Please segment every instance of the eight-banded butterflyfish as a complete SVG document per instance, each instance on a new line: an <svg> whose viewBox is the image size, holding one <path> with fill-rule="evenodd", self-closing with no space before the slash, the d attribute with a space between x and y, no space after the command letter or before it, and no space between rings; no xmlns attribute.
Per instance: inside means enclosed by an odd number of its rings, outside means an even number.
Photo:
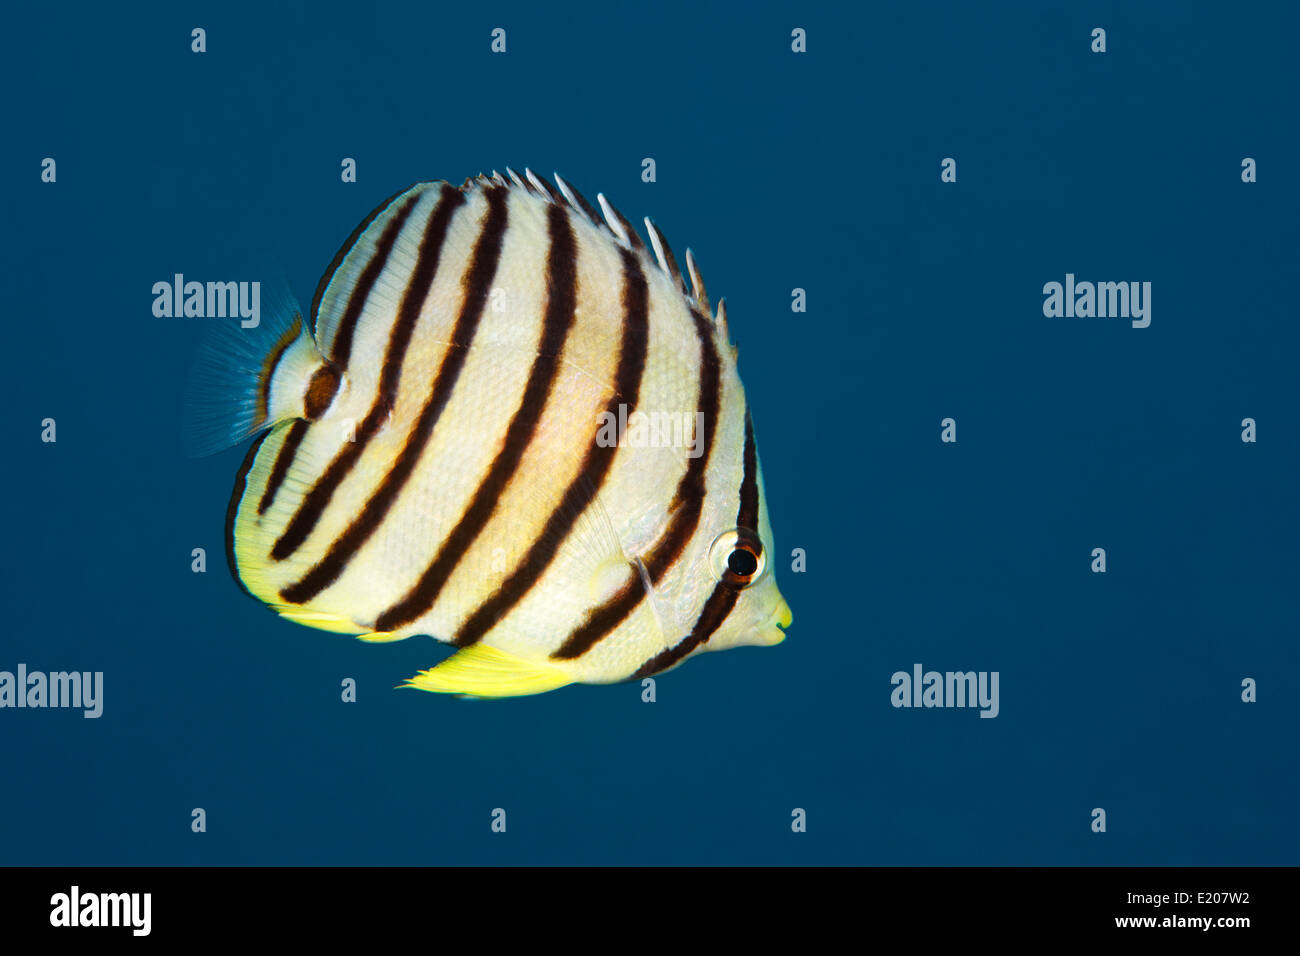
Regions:
<svg viewBox="0 0 1300 956"><path fill-rule="evenodd" d="M689 292L668 244L647 218L648 245L602 195L595 207L567 184L509 172L463 183L422 182L381 203L349 237L321 278L306 319L290 300L242 335L244 359L217 356L199 378L225 384L223 409L198 409L200 444L209 449L260 433L238 472L227 515L227 553L234 576L249 593L291 621L379 642L428 634L460 650L406 682L409 687L485 698L538 693L576 682L606 683L658 674L703 651L780 643L792 616L775 583L771 530L752 423L721 301L713 314L692 253L685 253Z"/></svg>

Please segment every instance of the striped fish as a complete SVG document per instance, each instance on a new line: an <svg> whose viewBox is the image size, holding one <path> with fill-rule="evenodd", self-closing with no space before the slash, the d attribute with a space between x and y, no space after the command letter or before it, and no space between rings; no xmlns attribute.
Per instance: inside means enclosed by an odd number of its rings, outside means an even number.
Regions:
<svg viewBox="0 0 1300 956"><path fill-rule="evenodd" d="M227 551L232 571L246 591L291 621L376 642L428 634L459 649L451 658L407 680L407 687L485 697L533 694L575 683L606 683L658 674L703 651L779 643L792 619L771 567L772 539L752 425L721 301L714 316L694 259L687 251L688 292L670 248L647 218L648 246L602 195L596 208L556 175L554 184L510 171L464 183L422 182L383 202L349 237L320 280L306 321L291 302L252 331L259 353L222 392L226 408L197 427L224 429L225 444L259 432L238 473L227 516Z"/></svg>

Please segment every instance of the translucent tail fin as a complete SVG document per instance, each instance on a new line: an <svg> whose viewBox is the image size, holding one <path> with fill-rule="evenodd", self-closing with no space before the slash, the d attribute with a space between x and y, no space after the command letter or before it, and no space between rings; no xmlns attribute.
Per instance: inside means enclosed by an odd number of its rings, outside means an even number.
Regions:
<svg viewBox="0 0 1300 956"><path fill-rule="evenodd" d="M232 447L281 420L304 416L307 395L319 371L334 373L317 348L297 303L285 284L273 283L264 299L258 324L247 328L238 320L212 319L190 375L185 402L184 448L191 457L201 457ZM323 391L317 379L316 395Z"/></svg>

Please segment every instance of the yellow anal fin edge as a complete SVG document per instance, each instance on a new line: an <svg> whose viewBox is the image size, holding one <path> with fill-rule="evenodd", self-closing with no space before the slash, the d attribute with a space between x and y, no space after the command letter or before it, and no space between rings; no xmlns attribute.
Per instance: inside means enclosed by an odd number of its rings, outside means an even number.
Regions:
<svg viewBox="0 0 1300 956"><path fill-rule="evenodd" d="M369 632L355 635L358 640L369 643L389 643L404 640L410 635L400 635L390 632Z"/></svg>
<svg viewBox="0 0 1300 956"><path fill-rule="evenodd" d="M496 698L545 693L576 681L566 670L542 662L528 661L481 643L461 650L434 667L408 679L404 686L437 693L449 693L475 697Z"/></svg>
<svg viewBox="0 0 1300 956"><path fill-rule="evenodd" d="M331 612L315 610L295 605L271 604L272 609L286 619L305 626L332 632L356 635L364 639L374 636L366 633L366 629L347 618Z"/></svg>
<svg viewBox="0 0 1300 956"><path fill-rule="evenodd" d="M366 631L364 627L348 618L331 612L314 610L294 605L270 605L278 614L286 619L305 626L327 631L352 635L361 641L369 643L388 643L404 640L411 635L386 632Z"/></svg>

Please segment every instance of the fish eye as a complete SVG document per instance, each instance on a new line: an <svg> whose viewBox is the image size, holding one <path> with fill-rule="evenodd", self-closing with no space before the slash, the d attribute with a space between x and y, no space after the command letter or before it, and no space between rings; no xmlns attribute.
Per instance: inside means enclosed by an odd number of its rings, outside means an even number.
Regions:
<svg viewBox="0 0 1300 956"><path fill-rule="evenodd" d="M757 533L749 529L737 528L722 532L711 545L709 559L711 572L718 581L736 590L742 590L749 587L761 577L766 565L762 543Z"/></svg>

